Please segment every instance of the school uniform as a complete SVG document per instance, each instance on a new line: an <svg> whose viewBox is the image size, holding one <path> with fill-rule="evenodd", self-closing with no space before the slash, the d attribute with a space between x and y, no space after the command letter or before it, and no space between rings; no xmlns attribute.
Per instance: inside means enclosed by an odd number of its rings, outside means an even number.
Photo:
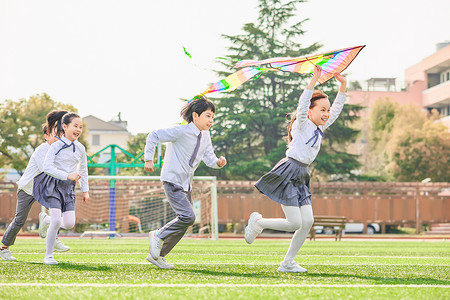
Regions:
<svg viewBox="0 0 450 300"><path fill-rule="evenodd" d="M22 176L17 182L18 189L17 194L17 202L15 218L9 225L2 239L2 243L7 246L13 245L17 235L25 223L32 206L35 201L32 193L33 189L33 181L34 177L43 171L43 163L48 150L51 146L46 142L44 142L35 149Z"/></svg>
<svg viewBox="0 0 450 300"><path fill-rule="evenodd" d="M165 256L175 246L185 233L188 227L194 223L195 217L191 202L191 192L194 173L202 160L209 167L219 169L217 163L218 159L214 153L209 131L208 130L200 131L194 123L190 122L189 124L177 126L171 128L156 130L150 133L147 137L144 157L146 161L153 160L156 145L158 142L167 143L161 175L161 179L167 198L177 217L161 228L158 233L158 237L165 241L161 250L161 256Z"/></svg>
<svg viewBox="0 0 450 300"><path fill-rule="evenodd" d="M309 165L313 162L319 152L322 138L324 136L323 132L337 119L343 108L347 96L343 93L339 92L330 110L330 116L325 125L315 125L312 121L308 119L308 113L313 90L305 89L300 97L297 109L297 118L293 123L291 131L292 139L288 146L286 153L286 157L279 161L272 170L259 179L255 185L258 190L263 193L271 199L281 204L289 206L299 206L311 204L309 185L310 181Z"/></svg>
<svg viewBox="0 0 450 300"><path fill-rule="evenodd" d="M71 211L75 210L75 182L67 179L68 175L77 172L81 175L80 184L81 191L85 192L89 191L88 178L87 160L85 148L78 140L71 142L64 136L51 145L47 153L43 166L43 172L35 177L34 182L33 193L36 200L43 206L47 208L54 208L61 209L62 212Z"/></svg>

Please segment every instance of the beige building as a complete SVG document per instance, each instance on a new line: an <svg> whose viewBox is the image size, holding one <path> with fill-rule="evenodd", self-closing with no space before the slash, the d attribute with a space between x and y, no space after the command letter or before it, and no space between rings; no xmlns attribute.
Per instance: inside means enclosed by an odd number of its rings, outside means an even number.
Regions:
<svg viewBox="0 0 450 300"><path fill-rule="evenodd" d="M87 140L89 147L88 151L88 155L92 155L96 153L109 145L114 144L126 150L128 141L132 134L127 130L127 122L120 119L120 112L114 119L108 122L102 120L96 117L91 115L83 117L83 122L84 121L88 130L87 136ZM110 150L103 152L102 153L104 157L106 154L110 155Z"/></svg>

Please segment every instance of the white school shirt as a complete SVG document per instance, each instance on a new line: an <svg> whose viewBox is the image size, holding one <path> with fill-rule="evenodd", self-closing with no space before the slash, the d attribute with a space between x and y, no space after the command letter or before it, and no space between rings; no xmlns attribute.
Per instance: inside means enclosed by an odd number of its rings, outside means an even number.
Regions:
<svg viewBox="0 0 450 300"><path fill-rule="evenodd" d="M36 148L32 154L27 166L21 178L17 181L18 189L20 189L27 193L27 194L32 195L34 177L43 172L43 163L48 150L51 146L46 141Z"/></svg>
<svg viewBox="0 0 450 300"><path fill-rule="evenodd" d="M293 123L291 131L292 139L288 146L288 150L286 152L286 156L308 165L314 161L319 152L322 138L322 137L319 133L318 138L313 147L314 139L307 144L308 140L314 136L314 132L318 127L323 132L337 119L343 108L346 98L345 93L339 92L330 110L330 116L325 125L316 126L308 117L308 113L311 101L313 90L305 89L299 99L297 111L297 118Z"/></svg>
<svg viewBox="0 0 450 300"><path fill-rule="evenodd" d="M45 158L43 168L45 173L58 179L63 180L67 180L67 175L78 172L82 177L79 181L82 193L89 191L88 178L87 160L85 148L78 140L74 140L75 148L75 152L73 152L73 146L71 146L62 150L56 155L55 155L61 148L65 144L60 140L56 140L50 147ZM65 136L61 137L61 138L65 143L70 145L72 142L68 140Z"/></svg>
<svg viewBox="0 0 450 300"><path fill-rule="evenodd" d="M189 124L176 126L171 128L155 130L148 134L146 142L144 158L146 162L153 159L157 142L168 143L165 151L164 162L161 173L161 180L182 186L184 191L189 191L192 183L194 172L203 160L208 167L219 169L220 168L217 164L218 159L214 152L209 131L203 130L197 155L193 163L193 167L189 166L189 161L194 151L200 131L194 123L190 122Z"/></svg>

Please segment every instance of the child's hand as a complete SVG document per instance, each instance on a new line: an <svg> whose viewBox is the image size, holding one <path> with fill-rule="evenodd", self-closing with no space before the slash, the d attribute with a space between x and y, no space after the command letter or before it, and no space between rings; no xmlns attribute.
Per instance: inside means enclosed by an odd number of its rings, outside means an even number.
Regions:
<svg viewBox="0 0 450 300"><path fill-rule="evenodd" d="M339 89L339 92L344 93L346 92L347 79L339 73L335 73L334 76L340 83L341 85Z"/></svg>
<svg viewBox="0 0 450 300"><path fill-rule="evenodd" d="M154 165L152 160L148 161L146 161L144 166L144 170L148 172L153 172L154 170Z"/></svg>
<svg viewBox="0 0 450 300"><path fill-rule="evenodd" d="M69 174L67 177L68 180L75 181L75 182L79 180L80 178L81 180L81 175L77 173L71 173L73 174Z"/></svg>
<svg viewBox="0 0 450 300"><path fill-rule="evenodd" d="M221 167L225 166L227 162L225 158L225 157L222 156L218 159L217 164L220 168Z"/></svg>
<svg viewBox="0 0 450 300"><path fill-rule="evenodd" d="M87 201L88 201L90 197L88 192L83 192L82 197L83 202L87 203Z"/></svg>
<svg viewBox="0 0 450 300"><path fill-rule="evenodd" d="M313 90L315 85L317 81L320 77L322 73L322 67L318 65L315 65L314 68L314 73L312 78L310 82L307 87L307 89L312 90Z"/></svg>
<svg viewBox="0 0 450 300"><path fill-rule="evenodd" d="M318 80L320 77L322 73L322 67L318 65L316 65L315 64L314 69L313 79Z"/></svg>
<svg viewBox="0 0 450 300"><path fill-rule="evenodd" d="M347 79L339 73L335 73L334 76L336 79L337 80L342 84L347 82Z"/></svg>

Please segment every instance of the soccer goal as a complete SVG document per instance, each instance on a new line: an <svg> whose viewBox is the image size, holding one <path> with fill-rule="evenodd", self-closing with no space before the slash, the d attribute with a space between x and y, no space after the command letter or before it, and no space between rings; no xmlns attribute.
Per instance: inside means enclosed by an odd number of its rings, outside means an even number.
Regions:
<svg viewBox="0 0 450 300"><path fill-rule="evenodd" d="M129 234L145 233L161 227L176 216L166 198L162 184L159 176L89 176L90 196L88 203L78 200L76 202L76 231L82 232L82 236L106 235L111 237ZM215 176L195 176L193 183L192 203L196 217L194 225L189 229L187 234L207 238L218 239L217 187ZM81 193L78 188L76 196L81 198Z"/></svg>

